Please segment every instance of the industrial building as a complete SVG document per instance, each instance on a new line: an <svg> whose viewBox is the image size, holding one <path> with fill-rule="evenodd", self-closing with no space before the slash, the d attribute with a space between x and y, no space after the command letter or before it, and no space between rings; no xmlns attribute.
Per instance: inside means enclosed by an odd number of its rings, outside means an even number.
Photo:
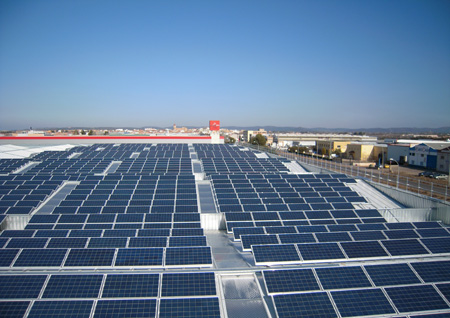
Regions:
<svg viewBox="0 0 450 318"><path fill-rule="evenodd" d="M35 140L18 146L9 138L0 147L4 159L0 159L0 317L196 317L450 317L450 217L448 204L438 200L376 184L244 147L181 139L169 143L138 140L103 139L108 142L84 139L85 144L72 144L72 140L59 140L61 147L54 144L55 140ZM8 153L16 159L6 159Z"/></svg>

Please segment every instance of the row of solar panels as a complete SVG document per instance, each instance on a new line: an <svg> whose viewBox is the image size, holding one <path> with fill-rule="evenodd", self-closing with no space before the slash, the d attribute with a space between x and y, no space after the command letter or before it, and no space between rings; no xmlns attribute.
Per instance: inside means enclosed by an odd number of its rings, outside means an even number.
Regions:
<svg viewBox="0 0 450 318"><path fill-rule="evenodd" d="M201 228L180 228L166 229L162 228L162 229L107 229L65 230L3 230L0 235L0 238L25 237L31 238L34 237L44 237L48 238L55 237L67 238L74 237L135 237L158 236L203 236L205 231ZM184 222L179 224L185 224Z"/></svg>
<svg viewBox="0 0 450 318"><path fill-rule="evenodd" d="M10 173L20 168L29 163L30 159L4 159L0 160L0 174L9 173Z"/></svg>
<svg viewBox="0 0 450 318"><path fill-rule="evenodd" d="M48 300L24 301L0 301L0 315L4 317L15 318L44 318L49 317L49 312L54 317L77 318L107 318L136 317L157 317L174 318L185 317L208 318L217 318L221 317L219 299L215 297L190 298L181 298L144 299L100 300L62 300L52 301Z"/></svg>
<svg viewBox="0 0 450 318"><path fill-rule="evenodd" d="M206 236L153 236L151 237L76 237L64 238L58 237L46 238L42 237L26 238L17 238L19 237L8 238L0 237L0 248L7 249L30 248L126 248L149 247L182 247L207 246Z"/></svg>
<svg viewBox="0 0 450 318"><path fill-rule="evenodd" d="M217 296L215 274L211 272L196 272L188 273L115 274L55 274L49 275L45 274L31 275L0 275L0 300L15 299L90 299L123 298L155 298L201 296Z"/></svg>
<svg viewBox="0 0 450 318"><path fill-rule="evenodd" d="M294 227L266 227L265 231L272 234L243 234L239 231L234 232L236 236L240 234L240 238L244 250L250 250L252 245L271 244L302 243L312 243L316 242L320 243L331 242L343 242L360 241L401 239L416 238L450 237L449 229L440 228L409 230L396 230L374 231L339 232L328 232L322 233L318 232L312 233L307 233L303 232L299 233L301 229ZM245 229L247 228L238 228L235 230Z"/></svg>
<svg viewBox="0 0 450 318"><path fill-rule="evenodd" d="M234 239L239 240L242 234L264 234L299 233L326 233L366 231L372 232L377 231L379 232L389 230L416 230L420 231L424 229L437 229L435 230L446 232L445 228L443 228L440 222L428 221L430 222L409 222L387 223L382 222L374 223L365 223L365 224L353 222L346 224L322 224L306 225L302 224L293 226L275 226L269 225L265 226L233 227L230 232L234 234ZM249 223L241 222L246 225Z"/></svg>
<svg viewBox="0 0 450 318"><path fill-rule="evenodd" d="M279 317L349 317L360 316L409 314L410 317L418 317L422 311L426 317L447 317L450 309L450 261L436 261L432 262L420 262L378 265L367 265L361 266L288 270L262 271L267 290L271 294ZM439 311L448 313L440 315Z"/></svg>
<svg viewBox="0 0 450 318"><path fill-rule="evenodd" d="M382 216L378 210L374 209L366 209L362 210L354 209L345 209L341 210L318 210L294 211L250 212L243 213L239 212L230 212L224 213L227 222L244 221L259 221L263 220L268 221L278 221L301 220L333 219L372 218L381 218Z"/></svg>
<svg viewBox="0 0 450 318"><path fill-rule="evenodd" d="M87 215L41 215L37 214L32 216L28 224L33 224L50 223L54 224L59 223L134 223L162 222L166 223L177 222L195 222L200 221L200 214L196 213L181 213L179 214L121 214L99 215L95 214Z"/></svg>
<svg viewBox="0 0 450 318"><path fill-rule="evenodd" d="M212 257L210 247L204 246L200 247L177 247L155 248L47 248L25 249L0 249L0 267L15 268L27 268L31 267L48 268L58 267L67 268L87 267L91 268L104 267L133 267L137 266L152 267L212 267Z"/></svg>
<svg viewBox="0 0 450 318"><path fill-rule="evenodd" d="M436 254L449 256L450 250L450 238L446 237L438 238L404 239L346 242L322 243L285 244L263 245L252 245L252 251L256 265L271 265L296 264L322 262L339 262L349 260L364 260L401 258L409 256L418 256L422 257L436 255Z"/></svg>
<svg viewBox="0 0 450 318"><path fill-rule="evenodd" d="M26 230L91 230L132 229L196 229L201 228L201 222L172 222L158 223L150 222L148 223L88 223L84 224L80 223L67 223L45 224L27 224L25 227Z"/></svg>

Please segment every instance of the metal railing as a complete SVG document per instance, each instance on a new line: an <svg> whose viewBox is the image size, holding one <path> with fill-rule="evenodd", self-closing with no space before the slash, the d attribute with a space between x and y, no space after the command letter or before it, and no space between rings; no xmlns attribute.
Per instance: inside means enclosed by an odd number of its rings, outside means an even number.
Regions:
<svg viewBox="0 0 450 318"><path fill-rule="evenodd" d="M449 186L435 182L426 180L422 177L404 176L396 172L392 172L388 169L377 170L351 164L335 162L328 159L323 159L319 157L309 155L292 153L285 151L268 147L262 147L258 145L253 145L246 143L241 145L261 151L274 154L288 159L294 161L317 167L318 171L326 173L326 171L342 173L355 177L362 177L377 183L388 185L411 192L428 196L446 201L450 201Z"/></svg>

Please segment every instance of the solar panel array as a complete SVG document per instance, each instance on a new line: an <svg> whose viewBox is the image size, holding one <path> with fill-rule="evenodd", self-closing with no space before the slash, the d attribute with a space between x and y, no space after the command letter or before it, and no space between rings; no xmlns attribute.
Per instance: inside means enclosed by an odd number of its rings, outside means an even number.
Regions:
<svg viewBox="0 0 450 318"><path fill-rule="evenodd" d="M297 317L301 316L328 317L348 317L393 314L408 314L419 311L449 311L450 261L432 261L428 262L417 262L390 264L341 267L327 267L285 270L264 270L263 275L266 288L273 300L280 317Z"/></svg>
<svg viewBox="0 0 450 318"><path fill-rule="evenodd" d="M29 159L0 161L0 225L11 215L32 215L24 230L3 230L0 234L0 317L218 317L227 315L224 306L232 311L239 296L224 297L219 286L221 271L217 271L213 248L208 243L208 232L203 229L191 157L200 159L202 168L211 184L212 194L218 211L223 214L230 243L247 262L250 271L262 274L261 285L269 309L276 317L415 317L450 313L450 230L439 222L414 222L388 223L378 210L371 208L366 199L350 187L356 180L343 174L290 174L285 159L263 158L245 148L226 145L186 144L99 144L72 148L67 151L43 152ZM36 164L22 173L12 173L32 160ZM227 269L238 277L243 267ZM251 314L244 307L240 313Z"/></svg>

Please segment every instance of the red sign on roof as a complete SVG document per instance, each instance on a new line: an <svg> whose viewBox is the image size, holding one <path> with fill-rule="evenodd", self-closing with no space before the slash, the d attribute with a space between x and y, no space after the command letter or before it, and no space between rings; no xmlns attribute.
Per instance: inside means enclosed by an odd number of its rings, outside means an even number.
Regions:
<svg viewBox="0 0 450 318"><path fill-rule="evenodd" d="M211 131L216 131L220 130L220 121L216 120L211 120L210 123L210 127L209 127Z"/></svg>

